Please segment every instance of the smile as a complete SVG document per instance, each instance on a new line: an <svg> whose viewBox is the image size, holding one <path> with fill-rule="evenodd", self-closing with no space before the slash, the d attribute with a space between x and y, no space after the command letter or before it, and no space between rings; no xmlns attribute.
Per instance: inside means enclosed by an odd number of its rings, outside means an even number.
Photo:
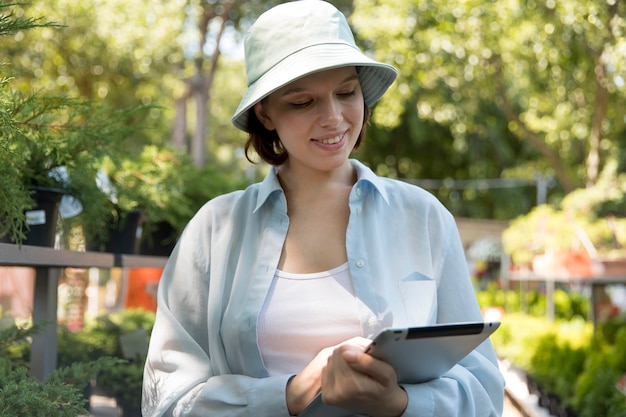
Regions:
<svg viewBox="0 0 626 417"><path fill-rule="evenodd" d="M319 142L323 143L324 144L334 144L340 142L342 138L342 135L341 135L331 138L319 140Z"/></svg>
<svg viewBox="0 0 626 417"><path fill-rule="evenodd" d="M331 145L336 144L342 141L345 135L345 132L341 133L336 135L336 136L325 138L316 139L314 140L318 142L325 145Z"/></svg>

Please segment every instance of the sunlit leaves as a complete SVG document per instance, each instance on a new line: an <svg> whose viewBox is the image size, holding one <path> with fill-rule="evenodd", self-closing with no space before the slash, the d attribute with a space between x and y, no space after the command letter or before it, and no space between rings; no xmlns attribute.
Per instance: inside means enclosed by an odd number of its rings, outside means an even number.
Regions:
<svg viewBox="0 0 626 417"><path fill-rule="evenodd" d="M625 128L625 119L615 111L620 103L626 102L626 44L624 18L626 12L623 2L587 0L535 0L525 1L431 0L427 1L357 0L351 20L361 37L368 40L373 50L382 50L375 57L398 66L401 74L395 87L379 106L383 114L374 120L390 127L398 126L401 116L392 114L397 111L416 111L419 116L449 127L455 144L464 143L464 138L473 134L484 135L488 130L484 128L486 115L483 102L503 111L492 116L508 119L509 131L526 142L531 134L535 138L533 143L545 157L551 152L558 157L544 167L545 173L555 161L562 165L560 175L564 183L582 184L585 180L576 167L585 163L597 111L603 108L597 104L599 88L609 92L601 133L602 152L610 147L611 137ZM415 96L419 98L415 109L396 107L389 103ZM605 72L606 77L597 71L599 67ZM455 150L461 152L464 148L456 146Z"/></svg>

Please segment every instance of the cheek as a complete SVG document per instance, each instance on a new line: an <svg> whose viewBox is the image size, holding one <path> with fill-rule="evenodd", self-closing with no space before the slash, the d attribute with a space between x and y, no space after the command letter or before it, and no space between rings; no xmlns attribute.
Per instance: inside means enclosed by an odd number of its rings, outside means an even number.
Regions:
<svg viewBox="0 0 626 417"><path fill-rule="evenodd" d="M365 117L365 112L363 103L361 102L360 104L351 106L346 114L347 114L353 124L360 127L364 125Z"/></svg>
<svg viewBox="0 0 626 417"><path fill-rule="evenodd" d="M297 118L289 117L283 114L278 120L277 118L274 124L275 129L279 135L283 132L283 134L290 133L302 126L302 122L297 120Z"/></svg>

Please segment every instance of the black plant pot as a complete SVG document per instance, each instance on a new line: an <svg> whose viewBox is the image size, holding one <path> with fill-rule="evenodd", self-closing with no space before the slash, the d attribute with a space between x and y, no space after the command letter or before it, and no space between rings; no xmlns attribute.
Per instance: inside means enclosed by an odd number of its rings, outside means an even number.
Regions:
<svg viewBox="0 0 626 417"><path fill-rule="evenodd" d="M536 380L531 376L527 374L526 375L526 379L528 390L530 394L539 394L539 388Z"/></svg>
<svg viewBox="0 0 626 417"><path fill-rule="evenodd" d="M118 416L123 417L142 417L140 405L133 404L118 397L116 400L117 402Z"/></svg>
<svg viewBox="0 0 626 417"><path fill-rule="evenodd" d="M143 255L160 256L169 256L176 243L177 237L176 229L169 222L159 222L145 227L144 227L140 245L139 253Z"/></svg>
<svg viewBox="0 0 626 417"><path fill-rule="evenodd" d="M58 188L33 186L31 187L32 197L35 202L35 206L29 210L25 211L28 227L25 233L27 238L21 244L28 245L54 247L59 213L59 206L62 198L65 192ZM7 236L3 236L0 241L6 243L15 243Z"/></svg>
<svg viewBox="0 0 626 417"><path fill-rule="evenodd" d="M564 409L561 405L560 398L553 394L548 394L548 410L550 415L558 417L568 417Z"/></svg>
<svg viewBox="0 0 626 417"><path fill-rule="evenodd" d="M93 393L93 382L91 381L83 388L82 393L84 400L84 407L89 413L91 410L91 405L90 403L91 397Z"/></svg>
<svg viewBox="0 0 626 417"><path fill-rule="evenodd" d="M87 250L92 251L105 252L121 254L138 254L142 231L143 221L144 216L142 211L138 210L134 210L124 215L119 222L110 224L108 232L108 240L104 242L99 241L95 242L91 241L87 243Z"/></svg>

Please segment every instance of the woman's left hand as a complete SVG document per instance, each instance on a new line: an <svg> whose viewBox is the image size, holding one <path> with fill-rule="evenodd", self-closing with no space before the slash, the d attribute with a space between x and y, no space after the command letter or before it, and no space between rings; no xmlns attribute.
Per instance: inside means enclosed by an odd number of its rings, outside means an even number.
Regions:
<svg viewBox="0 0 626 417"><path fill-rule="evenodd" d="M361 347L350 345L343 345L334 350L333 354L329 357L327 365L322 374L321 392L324 403L346 408L358 413L364 413L377 417L396 417L402 415L408 404L408 397L405 391L398 385L396 374L392 366L365 353Z"/></svg>

